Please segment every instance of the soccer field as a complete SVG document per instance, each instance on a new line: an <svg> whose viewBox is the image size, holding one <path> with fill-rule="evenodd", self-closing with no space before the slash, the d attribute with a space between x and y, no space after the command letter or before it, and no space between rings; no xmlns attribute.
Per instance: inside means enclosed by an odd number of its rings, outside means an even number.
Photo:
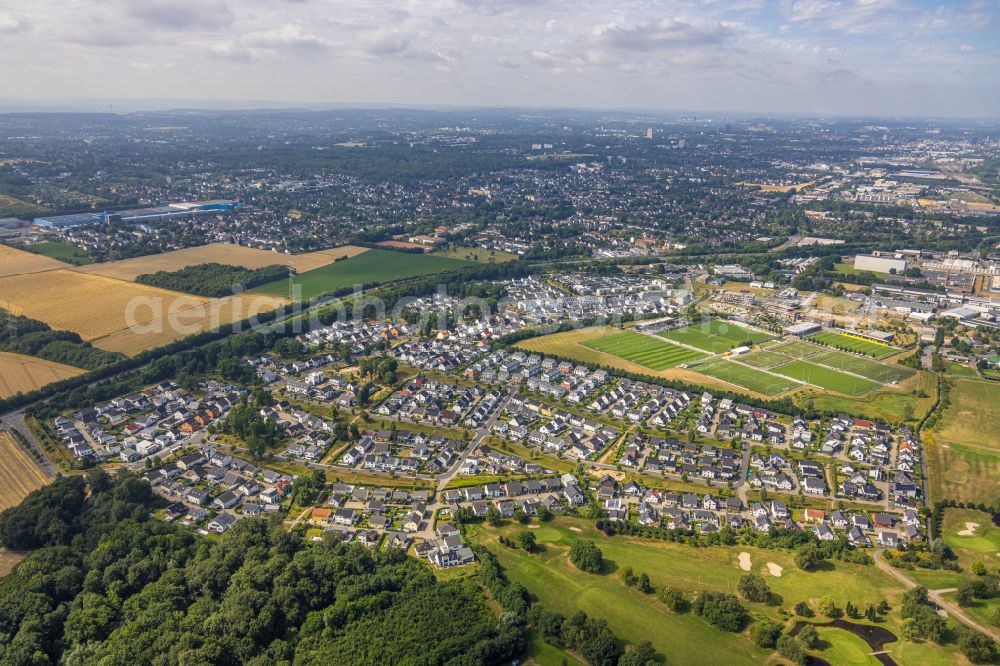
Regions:
<svg viewBox="0 0 1000 666"><path fill-rule="evenodd" d="M764 350L738 356L741 362L755 367L767 369L788 362L790 359L782 354Z"/></svg>
<svg viewBox="0 0 1000 666"><path fill-rule="evenodd" d="M806 382L819 387L846 395L855 396L861 395L879 387L878 383L865 379L845 374L833 369L800 360L797 360L770 370L773 372L794 379Z"/></svg>
<svg viewBox="0 0 1000 666"><path fill-rule="evenodd" d="M697 372L764 395L773 395L799 387L799 383L785 377L773 375L726 360L715 361L694 368Z"/></svg>
<svg viewBox="0 0 1000 666"><path fill-rule="evenodd" d="M893 354L899 350L889 346L834 332L826 331L810 337L809 340L825 345L869 356L877 359Z"/></svg>
<svg viewBox="0 0 1000 666"><path fill-rule="evenodd" d="M758 343L771 338L768 334L748 329L731 322L714 319L705 322L659 333L660 337L701 349L713 353L721 353L747 343Z"/></svg>
<svg viewBox="0 0 1000 666"><path fill-rule="evenodd" d="M823 350L820 346L797 340L788 342L770 347L768 351L780 353L790 357L799 359L808 357Z"/></svg>
<svg viewBox="0 0 1000 666"><path fill-rule="evenodd" d="M705 358L704 354L659 340L654 337L630 331L622 331L582 343L587 347L611 354L654 370L661 370L679 365L696 359Z"/></svg>
<svg viewBox="0 0 1000 666"><path fill-rule="evenodd" d="M914 371L904 367L877 362L853 355L836 351L825 351L810 358L810 362L845 371L885 384L901 381L913 375Z"/></svg>

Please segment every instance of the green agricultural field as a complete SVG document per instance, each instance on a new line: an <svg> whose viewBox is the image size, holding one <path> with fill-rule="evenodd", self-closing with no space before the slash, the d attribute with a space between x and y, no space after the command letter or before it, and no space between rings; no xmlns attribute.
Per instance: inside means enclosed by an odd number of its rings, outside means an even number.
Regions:
<svg viewBox="0 0 1000 666"><path fill-rule="evenodd" d="M68 263L78 265L83 265L93 263L93 259L86 251L71 243L63 242L46 241L44 242L23 246L22 249Z"/></svg>
<svg viewBox="0 0 1000 666"><path fill-rule="evenodd" d="M301 288L301 293L295 296L306 300L358 284L369 286L373 284L382 284L396 280L453 271L472 264L466 261L431 255L374 249L295 276L290 281ZM253 292L270 294L289 297L289 279L282 279L254 288Z"/></svg>
<svg viewBox="0 0 1000 666"><path fill-rule="evenodd" d="M845 374L832 369L800 360L796 360L773 369L772 372L794 379L812 384L821 388L846 395L857 396L879 387L880 385L869 380Z"/></svg>
<svg viewBox="0 0 1000 666"><path fill-rule="evenodd" d="M996 427L1000 420L1000 384L984 380L956 378L951 380L950 403L930 432L927 460L931 499L935 501L947 498L961 501L994 504L1000 502L1000 430Z"/></svg>
<svg viewBox="0 0 1000 666"><path fill-rule="evenodd" d="M771 351L763 350L742 355L738 358L741 362L755 367L767 369L785 363L789 361L789 357Z"/></svg>
<svg viewBox="0 0 1000 666"><path fill-rule="evenodd" d="M914 370L901 366L875 362L858 356L836 351L825 351L809 358L809 362L818 364L859 375L880 383L887 384L901 381L915 374Z"/></svg>
<svg viewBox="0 0 1000 666"><path fill-rule="evenodd" d="M780 353L790 357L800 359L809 357L823 350L823 348L800 340L795 340L770 347L768 351Z"/></svg>
<svg viewBox="0 0 1000 666"><path fill-rule="evenodd" d="M732 322L716 319L712 319L705 322L668 331L658 334L663 338L701 349L713 353L721 353L746 343L758 343L772 338L768 334L748 329Z"/></svg>
<svg viewBox="0 0 1000 666"><path fill-rule="evenodd" d="M761 573L781 602L775 605L744 603L754 618L768 617L782 622L777 613L804 600L814 605L819 598L829 594L841 609L848 600L861 607L887 599L894 609L883 626L899 634L899 602L904 589L901 583L876 567L831 561L828 569L806 573L795 566L791 553L742 546L694 548L688 545L623 537L608 537L596 530L590 521L564 516L532 529L540 548L533 554L499 545L498 538L501 533L509 537L526 528L513 522L495 528L485 524L469 526L467 536L472 543L485 545L499 560L509 580L523 584L545 607L569 616L580 610L606 620L615 634L632 645L648 639L670 664L738 664L767 663L772 651L755 647L746 633L734 634L718 630L692 613L673 614L653 595L646 595L623 583L618 573L626 567L648 575L655 588L672 586L691 594L704 590L735 593L742 571L737 563L740 552L749 553L752 571ZM597 575L580 572L567 561L568 547L579 538L594 541L609 564L607 573ZM921 664L956 664L953 648L921 642ZM915 645L902 639L885 647L902 664L918 663L909 658ZM782 568L780 578L769 574L768 562Z"/></svg>
<svg viewBox="0 0 1000 666"><path fill-rule="evenodd" d="M769 396L784 392L802 385L785 377L777 376L727 360L720 361L699 366L693 369L700 373L741 387L754 392Z"/></svg>
<svg viewBox="0 0 1000 666"><path fill-rule="evenodd" d="M585 346L608 353L657 371L683 364L693 360L704 358L705 354L659 340L655 337L630 331L623 331L584 342Z"/></svg>
<svg viewBox="0 0 1000 666"><path fill-rule="evenodd" d="M885 345L834 332L826 331L809 337L811 341L821 344L877 358L882 358L896 353L898 349Z"/></svg>

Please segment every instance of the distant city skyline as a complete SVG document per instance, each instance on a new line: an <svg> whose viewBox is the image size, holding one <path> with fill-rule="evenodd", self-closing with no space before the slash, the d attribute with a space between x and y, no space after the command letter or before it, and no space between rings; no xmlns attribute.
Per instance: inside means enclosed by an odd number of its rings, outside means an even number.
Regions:
<svg viewBox="0 0 1000 666"><path fill-rule="evenodd" d="M915 0L801 0L673 1L639 0L616 4L551 0L411 0L391 3L368 0L79 0L70 4L48 0L8 0L0 10L0 73L6 85L0 108L101 109L116 99L121 109L174 107L187 100L206 107L251 106L343 105L552 107L873 116L1000 117L1000 1L980 0L950 3Z"/></svg>

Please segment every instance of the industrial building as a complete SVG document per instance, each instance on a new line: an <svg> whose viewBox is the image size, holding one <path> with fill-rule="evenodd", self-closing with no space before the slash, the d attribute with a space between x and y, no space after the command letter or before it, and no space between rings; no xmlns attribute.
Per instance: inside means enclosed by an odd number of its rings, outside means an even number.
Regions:
<svg viewBox="0 0 1000 666"><path fill-rule="evenodd" d="M906 271L907 263L905 259L887 256L867 255L856 255L854 263L854 269L859 270L883 273L893 273L901 274Z"/></svg>
<svg viewBox="0 0 1000 666"><path fill-rule="evenodd" d="M194 215L230 211L240 205L237 200L210 200L208 201L184 202L169 204L163 206L117 211L106 211L99 213L83 213L35 218L34 224L45 228L62 229L102 222L128 222L151 221L174 218L188 217Z"/></svg>
<svg viewBox="0 0 1000 666"><path fill-rule="evenodd" d="M802 322L786 326L783 330L784 334L799 337L804 337L818 333L822 330L821 324L814 322Z"/></svg>
<svg viewBox="0 0 1000 666"><path fill-rule="evenodd" d="M96 223L102 221L102 215L95 213L79 213L77 214L39 217L34 219L34 224L41 227L56 229L62 229Z"/></svg>

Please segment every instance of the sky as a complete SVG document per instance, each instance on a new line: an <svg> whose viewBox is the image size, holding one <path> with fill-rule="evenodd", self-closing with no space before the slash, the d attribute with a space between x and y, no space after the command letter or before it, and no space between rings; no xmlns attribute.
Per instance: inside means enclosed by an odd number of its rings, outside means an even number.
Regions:
<svg viewBox="0 0 1000 666"><path fill-rule="evenodd" d="M1000 0L933 2L918 0L606 0L41 0L4 0L0 5L0 102L122 99L266 101L292 106L303 104L568 107L837 115L1000 116Z"/></svg>

